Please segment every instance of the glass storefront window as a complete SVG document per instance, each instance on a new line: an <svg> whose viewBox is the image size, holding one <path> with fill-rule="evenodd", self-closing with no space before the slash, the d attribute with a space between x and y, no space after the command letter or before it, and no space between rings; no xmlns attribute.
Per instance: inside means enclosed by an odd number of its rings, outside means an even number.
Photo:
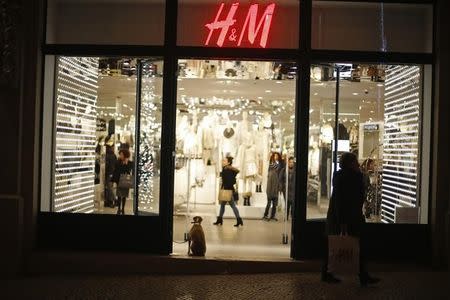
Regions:
<svg viewBox="0 0 450 300"><path fill-rule="evenodd" d="M137 0L94 0L90 1L68 0L49 0L47 3L47 22L46 43L51 44L92 44L96 45L100 44L123 45L164 45L165 10L165 0L147 0L143 1Z"/></svg>
<svg viewBox="0 0 450 300"><path fill-rule="evenodd" d="M223 1L213 1L179 0L178 19L177 44L181 46L219 47L240 48L298 48L299 26L299 2L291 0L277 0L269 2L265 1L233 1L229 0Z"/></svg>
<svg viewBox="0 0 450 300"><path fill-rule="evenodd" d="M46 59L46 70L44 111L48 112L44 117L44 139L52 142L43 145L43 174L52 174L52 179L42 181L41 211L75 213L130 214L159 213L159 161L161 129L162 85L162 61L157 59L116 58L49 56ZM136 95L136 86L141 77L142 90ZM135 201L137 191L140 191L137 206ZM136 149L138 140L140 148ZM136 188L135 182L140 183Z"/></svg>
<svg viewBox="0 0 450 300"><path fill-rule="evenodd" d="M433 13L432 5L420 4L401 4L331 1L313 1L312 16L312 48L316 49L394 52L432 53Z"/></svg>
<svg viewBox="0 0 450 300"><path fill-rule="evenodd" d="M181 242L190 228L192 218L198 215L202 216L204 229L210 232L208 244L209 255L220 254L248 257L289 257L289 242L292 207L295 203L294 187L295 169L295 98L297 65L290 62L211 60L180 59L177 87L176 160L174 175L174 240ZM222 207L218 197L220 188L234 189L232 204ZM232 166L238 170L235 180L223 177L228 158L232 158ZM243 220L244 228L239 234L227 236L228 223L231 229L239 217ZM184 253L186 244L174 243L174 253Z"/></svg>
<svg viewBox="0 0 450 300"><path fill-rule="evenodd" d="M367 222L400 223L426 223L427 202L420 201L423 190L421 183L421 165L426 173L426 159L421 156L422 150L421 140L427 139L429 127L422 124L429 118L429 114L423 114L424 106L429 106L428 102L424 103L424 67L417 65L328 64L312 66L311 74L310 143L309 141L307 219L325 218L332 189L332 180L334 172L338 169L338 163L334 158L344 152L352 152L356 154L365 177L366 193L363 211ZM338 69L340 80L336 81Z"/></svg>

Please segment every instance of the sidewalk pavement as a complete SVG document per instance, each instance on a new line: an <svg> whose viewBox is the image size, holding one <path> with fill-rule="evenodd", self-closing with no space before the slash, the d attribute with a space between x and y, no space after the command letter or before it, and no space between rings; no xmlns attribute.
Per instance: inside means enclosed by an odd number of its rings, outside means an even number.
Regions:
<svg viewBox="0 0 450 300"><path fill-rule="evenodd" d="M445 299L450 299L450 272L389 272L372 274L382 278L382 282L376 286L364 288L359 287L356 277L342 277L344 281L340 284L334 285L321 283L319 273L305 273L273 274L201 275L178 275L174 276L152 275L93 275L37 276L0 281L0 299L135 299L177 299L181 300L200 299L278 299L282 300L293 299Z"/></svg>

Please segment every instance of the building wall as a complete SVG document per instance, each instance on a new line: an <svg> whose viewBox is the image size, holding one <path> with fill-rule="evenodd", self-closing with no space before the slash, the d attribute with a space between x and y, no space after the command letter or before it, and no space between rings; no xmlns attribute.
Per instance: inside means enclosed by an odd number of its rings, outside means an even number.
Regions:
<svg viewBox="0 0 450 300"><path fill-rule="evenodd" d="M432 233L433 253L433 262L436 267L449 267L450 263L450 251L449 247L450 241L450 199L448 173L450 167L448 155L449 155L449 108L450 90L447 83L450 81L450 60L448 54L450 50L449 44L448 33L450 29L450 24L448 18L449 5L448 1L442 0L438 0L436 10L436 22L435 51L436 56L435 67L435 84L433 138L431 193L431 216L430 221Z"/></svg>
<svg viewBox="0 0 450 300"><path fill-rule="evenodd" d="M0 31L4 37L8 27L8 39L0 46L4 49L8 44L10 53L1 56L0 71L0 126L3 136L3 145L0 149L2 164L0 171L0 236L2 236L2 247L0 247L0 276L9 276L21 273L35 246L36 221L38 208L39 159L40 133L40 108L42 57L40 50L42 45L43 13L43 0L35 1L10 1L0 0L1 8L12 19L1 23ZM448 88L450 63L448 54L450 50L448 36L450 29L449 19L446 14L449 10L449 3L444 0L437 0L437 17L435 85L432 165L431 188L431 205L430 222L432 231L433 257L436 266L450 265L450 193L448 175L450 169L449 158L449 109L450 89Z"/></svg>

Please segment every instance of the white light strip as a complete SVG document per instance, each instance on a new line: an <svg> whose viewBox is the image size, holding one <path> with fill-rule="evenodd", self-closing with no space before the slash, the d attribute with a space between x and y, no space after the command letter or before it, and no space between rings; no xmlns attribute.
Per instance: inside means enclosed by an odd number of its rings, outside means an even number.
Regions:
<svg viewBox="0 0 450 300"><path fill-rule="evenodd" d="M56 125L57 130L58 129L67 130L79 130L76 128L63 126L61 125ZM86 132L94 133L97 131L93 129L84 129L81 131ZM74 133L63 132L65 131L60 131L61 134L72 134ZM74 134L77 135L79 134ZM88 135L91 136L93 135Z"/></svg>
<svg viewBox="0 0 450 300"><path fill-rule="evenodd" d="M81 76L85 76L90 75L92 77L97 78L98 76L98 69L96 72L92 70L92 65L91 68L81 66L79 62L77 61L76 63L72 62L72 60L62 57L61 60L61 61L70 66L70 68L64 68L66 69L73 72L74 70L81 71L87 73L87 75L86 74L82 74L74 73Z"/></svg>
<svg viewBox="0 0 450 300"><path fill-rule="evenodd" d="M400 116L396 115L396 113L389 114L385 113L385 117L391 121L393 119L403 119L403 118L415 115L419 115L419 113L418 108L412 108L415 110L411 112ZM408 109L409 111L412 109Z"/></svg>
<svg viewBox="0 0 450 300"><path fill-rule="evenodd" d="M82 125L82 126L87 128L85 129L84 127L83 129L79 128L72 128L72 130L81 131L85 131L90 130L92 129L86 129L89 127L89 128L96 129L96 121L93 120L88 123L84 122ZM57 123L67 124L71 124L71 122L70 118L72 118L75 116L71 116L64 114L59 114L58 116ZM69 120L64 120L60 119L60 117L64 117L68 119ZM81 123L77 123L78 126ZM74 117L77 118L78 120L78 117ZM60 126L60 124L57 125ZM64 133L63 131L62 133Z"/></svg>
<svg viewBox="0 0 450 300"><path fill-rule="evenodd" d="M391 149L388 147L397 146L409 146L407 145L413 146L417 146L418 143L416 142L412 142L410 143L387 143L383 145L386 149Z"/></svg>
<svg viewBox="0 0 450 300"><path fill-rule="evenodd" d="M383 147L384 152L391 152L389 153L398 152L416 152L419 150L416 148L408 148L400 149L392 148L388 148L384 149Z"/></svg>
<svg viewBox="0 0 450 300"><path fill-rule="evenodd" d="M76 100L77 99L67 97L60 94L58 96L58 103L62 104L63 105L73 107L77 109L81 109L84 108L77 105L72 104L72 102L74 102L86 107L89 106L90 106L91 109L95 110L97 109L95 105L96 104L91 104L84 102ZM81 98L81 96L74 96L77 98Z"/></svg>
<svg viewBox="0 0 450 300"><path fill-rule="evenodd" d="M87 90L93 91L99 88L98 87L97 85L96 85L83 80L71 75L66 73L61 69L58 71L58 75L63 78L65 78L63 77L69 78L73 81L81 83L79 84L87 85L87 86L82 86ZM66 79L66 80L70 82L70 80L68 80ZM88 86L89 86L89 88L87 87Z"/></svg>
<svg viewBox="0 0 450 300"><path fill-rule="evenodd" d="M414 203L408 202L410 201L405 201L401 199L396 198L389 195L385 194L385 192L383 189L382 196L382 200L384 200L389 203L390 201L394 201L393 204L395 204L395 202L400 203L407 207L413 207L415 206ZM396 204L399 206L401 205Z"/></svg>
<svg viewBox="0 0 450 300"><path fill-rule="evenodd" d="M91 98L74 93L70 92L70 91L59 88L57 90L59 98L66 99L72 102L75 102L80 104L83 105L89 104L90 105L97 109L98 108L96 105L95 95L89 94L88 94ZM65 94L77 98L75 99L64 96L63 95ZM85 101L81 101L77 100L77 99L87 100ZM87 101L91 102L89 103L86 102ZM95 99L90 99L93 98Z"/></svg>
<svg viewBox="0 0 450 300"><path fill-rule="evenodd" d="M402 124L411 122L413 123L418 122L418 117L414 117L416 118L406 119L408 120L396 121L391 121L388 123L393 124L397 124L395 125Z"/></svg>
<svg viewBox="0 0 450 300"><path fill-rule="evenodd" d="M405 181L410 182L415 184L416 182L416 180L415 179L407 178L400 176L394 176L390 174L383 174L383 181L385 177L388 178L396 179L398 181ZM394 172L393 174L395 174ZM409 173L408 174L409 176Z"/></svg>
<svg viewBox="0 0 450 300"><path fill-rule="evenodd" d="M57 172L73 170L82 169L91 169L92 171L94 170L94 166L77 166L75 167L63 167L65 168L60 167L56 168L56 170ZM73 174L72 172L71 174Z"/></svg>
<svg viewBox="0 0 450 300"><path fill-rule="evenodd" d="M95 121L96 117L95 115L91 114L87 114L82 112L70 110L62 107L57 107L58 111L63 111L65 112L74 114L77 118L80 115L87 117L87 119L91 121ZM89 118L93 118L94 119L89 119Z"/></svg>
<svg viewBox="0 0 450 300"><path fill-rule="evenodd" d="M415 93L402 98L405 98L403 99L399 99L395 101L389 102L384 104L384 107L385 111L394 110L394 111L399 108L403 108L406 106L414 105L418 105L418 101L419 93ZM407 98L411 98L413 100L406 101ZM401 103L396 103L399 102Z"/></svg>
<svg viewBox="0 0 450 300"><path fill-rule="evenodd" d="M75 177L75 180L80 180L80 182L71 183L69 184L60 185L60 186L57 184L63 183L68 181L72 182L74 180L73 177L69 178L59 179L55 181L56 184L58 188L73 186L78 186L82 184L91 183L91 180L94 180L95 176L93 175L89 175L87 176L83 176Z"/></svg>
<svg viewBox="0 0 450 300"><path fill-rule="evenodd" d="M93 104L96 103L96 95L92 90L88 91L85 90L85 88L77 83L74 83L66 79L62 78L58 79L61 81L59 85L61 87L57 90L58 94L61 89L65 89L65 94L73 93L68 90L73 90L73 91L78 93L79 94L83 94L87 96L87 98L82 98ZM68 85L70 84L71 86Z"/></svg>
<svg viewBox="0 0 450 300"><path fill-rule="evenodd" d="M56 161L55 164L58 165L65 165L82 164L91 164L96 161L94 160L81 160L83 161L77 160L74 160L70 161ZM57 169L65 169L62 167L57 167ZM83 167L85 166L80 166Z"/></svg>
<svg viewBox="0 0 450 300"><path fill-rule="evenodd" d="M396 154L388 153L384 153L383 156L394 157L400 157L413 158L417 158L417 154L409 153Z"/></svg>
<svg viewBox="0 0 450 300"><path fill-rule="evenodd" d="M63 156L55 156L56 159L60 159L73 158L95 158L95 155L77 155L67 156L61 155Z"/></svg>
<svg viewBox="0 0 450 300"><path fill-rule="evenodd" d="M93 181L94 181L94 177L90 178L92 179L83 180L79 178L76 179L77 181L80 180L79 182L73 182L73 179L67 179L72 183L68 184L68 183L61 184L59 183L63 183L63 181L56 183L55 188L56 189L60 190L69 188L74 187L78 187L87 185L91 186ZM67 181L68 180L64 181L67 182Z"/></svg>
<svg viewBox="0 0 450 300"><path fill-rule="evenodd" d="M406 89L402 91L399 90L399 92L390 96L385 96L385 100L384 107L394 105L398 103L405 103L407 99L412 99L416 97L420 97L418 92L419 91Z"/></svg>
<svg viewBox="0 0 450 300"><path fill-rule="evenodd" d="M386 183L389 185L390 184L403 186L407 188L416 188L416 186L412 184L404 183L397 181L390 180L386 178L383 178L382 180L383 184Z"/></svg>
<svg viewBox="0 0 450 300"><path fill-rule="evenodd" d="M89 138L96 137L95 134L86 134L76 133L62 132L58 132L59 135L70 136L86 137ZM82 132L93 132L90 130L82 130ZM57 126L57 129L61 129L61 127ZM74 130L79 130L77 129L71 129Z"/></svg>
<svg viewBox="0 0 450 300"><path fill-rule="evenodd" d="M385 85L385 95L389 96L390 95L405 88L405 86L408 86L410 90L412 85L411 81L419 77L419 74L415 74L412 76L408 76L410 77L403 80L399 81L392 85L389 85L391 84ZM410 71L412 72L408 72L409 75L415 73L415 71ZM400 88L397 87L401 86L400 87Z"/></svg>
<svg viewBox="0 0 450 300"><path fill-rule="evenodd" d="M392 162L397 162L404 163L415 164L419 163L416 161L408 160L404 159L404 160L393 159L389 159L385 158L384 160L383 158L383 161ZM397 165L400 166L402 165Z"/></svg>
<svg viewBox="0 0 450 300"><path fill-rule="evenodd" d="M385 187L386 187L386 191L385 192L393 194L394 192L392 191L398 191L400 194L401 192L406 193L404 197L413 201L416 199L407 195L406 194L412 195L415 195L416 193L416 186L414 186L413 185L412 190L406 190L401 188L394 185L386 184Z"/></svg>
<svg viewBox="0 0 450 300"><path fill-rule="evenodd" d="M383 167L388 169L384 169L384 171L388 171L400 173L402 171L397 171L397 169L405 169L414 170L418 169L416 167L408 166L399 165L391 164L384 164L383 162ZM405 174L413 176L414 175L415 177L415 174L413 173L405 173ZM389 167L392 168L396 168L395 170L389 169Z"/></svg>
<svg viewBox="0 0 450 300"><path fill-rule="evenodd" d="M90 203L93 202L94 198L94 195L91 195L93 196L89 199L87 200L91 200L93 201L89 201L81 202L77 204L73 205L69 207L66 207L62 209L60 209L56 212L62 212L70 210L75 208L84 206L89 205L94 205Z"/></svg>
<svg viewBox="0 0 450 300"><path fill-rule="evenodd" d="M62 147L66 147L70 148L66 150L74 149L72 148L75 146L79 148L88 148L95 149L96 146L94 145L82 145L66 144L58 144L58 147L60 147L59 151L60 149L61 151Z"/></svg>
<svg viewBox="0 0 450 300"><path fill-rule="evenodd" d="M98 77L98 69L97 72L89 71L89 69L85 67L79 65L79 62L73 62L70 60L65 59L61 59L62 64L60 65L60 69L68 71L68 73L66 72L63 74L68 74L74 76L82 77L84 81L88 83L91 81L96 83L97 82L96 78Z"/></svg>
<svg viewBox="0 0 450 300"><path fill-rule="evenodd" d="M388 132L384 133L385 136L399 135L402 134L418 134L418 130L410 130L408 131L404 131Z"/></svg>
<svg viewBox="0 0 450 300"><path fill-rule="evenodd" d="M399 72L392 73L390 74L394 74L390 76L390 84L386 86L385 87L385 88L390 89L395 88L397 84L407 82L419 75L413 73L418 73L418 68L411 68L407 67L402 70L397 71Z"/></svg>
<svg viewBox="0 0 450 300"><path fill-rule="evenodd" d="M397 137L387 136L389 137L385 137L384 141L385 143L390 144L391 141L397 141L402 140L409 141L413 140L418 139L418 136L403 136Z"/></svg>
<svg viewBox="0 0 450 300"><path fill-rule="evenodd" d="M59 173L55 174L56 177L64 177L77 175L86 174L92 174L94 173L90 170L85 170L87 171L80 171L74 172L70 172L70 174L64 173L63 174ZM71 178L73 178L72 176Z"/></svg>
<svg viewBox="0 0 450 300"><path fill-rule="evenodd" d="M92 189L92 186L90 185L88 186L84 186L70 189L70 190L61 191L57 192L55 192L55 195L59 196L62 195L69 193L71 193L75 191L79 191L88 189ZM59 199L59 198L60 197L56 198Z"/></svg>
<svg viewBox="0 0 450 300"><path fill-rule="evenodd" d="M86 191L72 194L72 195L56 197L55 200L56 203L63 201L65 202L62 204L54 205L56 206L60 205L59 206L72 203L86 198L87 196L79 198L78 196L89 195L93 195L93 189L92 191L93 184L91 187L91 190ZM75 198L74 200L68 201L64 201L66 200Z"/></svg>

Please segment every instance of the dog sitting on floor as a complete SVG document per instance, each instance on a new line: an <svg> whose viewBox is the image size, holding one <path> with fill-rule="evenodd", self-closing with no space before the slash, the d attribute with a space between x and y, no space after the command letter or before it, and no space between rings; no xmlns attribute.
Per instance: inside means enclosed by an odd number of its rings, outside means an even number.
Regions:
<svg viewBox="0 0 450 300"><path fill-rule="evenodd" d="M199 216L195 216L192 223L193 225L189 233L189 242L188 255L193 256L205 256L206 250L206 245L205 236L201 223L203 219Z"/></svg>

